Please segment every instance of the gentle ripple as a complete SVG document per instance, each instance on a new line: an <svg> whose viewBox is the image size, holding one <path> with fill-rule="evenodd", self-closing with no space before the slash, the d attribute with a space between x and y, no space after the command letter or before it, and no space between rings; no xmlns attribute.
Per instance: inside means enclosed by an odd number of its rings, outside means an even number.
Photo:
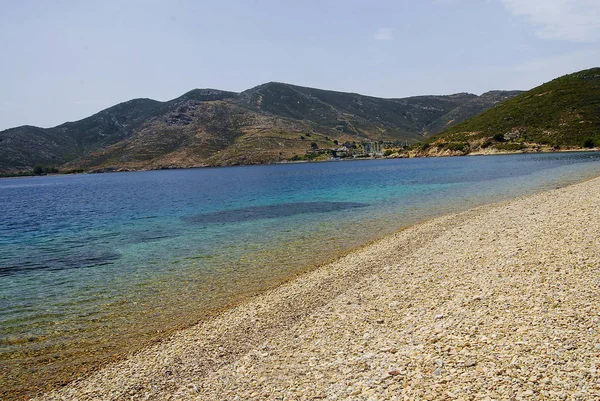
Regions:
<svg viewBox="0 0 600 401"><path fill-rule="evenodd" d="M561 153L479 157L362 161L160 171L94 175L52 176L0 180L0 383L0 398L7 399L40 388L48 388L164 334L165 330L186 326L218 310L274 285L362 244L420 220L498 200L507 199L580 181L600 174L600 153Z"/></svg>

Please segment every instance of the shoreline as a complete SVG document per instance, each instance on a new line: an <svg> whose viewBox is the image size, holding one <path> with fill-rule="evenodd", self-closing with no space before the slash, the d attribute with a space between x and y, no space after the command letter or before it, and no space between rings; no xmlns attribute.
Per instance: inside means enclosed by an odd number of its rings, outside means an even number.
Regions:
<svg viewBox="0 0 600 401"><path fill-rule="evenodd" d="M598 224L590 220L591 229L586 233L576 224L582 221L576 206L586 211L600 199L600 178L508 201L504 201L428 220L367 244L330 263L299 275L267 292L251 297L214 317L177 332L171 336L134 354L129 358L109 365L83 379L36 399L143 399L163 399L168 395L178 399L230 399L237 395L245 399L276 399L275 395L296 399L335 395L340 398L361 399L369 394L382 396L393 390L410 387L411 391L397 394L424 396L425 387L405 384L416 381L444 387L463 382L459 377L446 378L452 371L449 362L433 360L423 353L428 346L434 347L442 340L431 341L446 331L444 326L455 311L444 311L444 304L428 310L426 304L442 299L458 308L469 311L474 299L465 299L457 303L451 289L431 299L421 296L427 289L413 288L412 295L422 302L404 300L405 292L390 287L387 281L401 283L409 289L418 281L444 287L439 280L423 281L423 272L428 271L431 276L452 276L453 266L461 264L448 262L461 256L461 244L475 242L481 247L474 235L483 235L489 227L508 222L503 228L518 240L524 238L538 245L540 240L530 236L531 232L564 220L575 236L600 234ZM344 372L334 383L353 377L346 387L327 387L326 371ZM478 358L466 355L455 364L457 369L484 367ZM508 236L487 236L486 250L493 253L498 242L511 242ZM510 258L540 250L510 243ZM570 218L553 211L557 203L576 209ZM428 328L423 336L413 330L422 315L427 317ZM600 261L598 248L592 247L583 251L587 261ZM416 369L420 356L432 363L427 369ZM589 378L588 388L600 394L599 383ZM472 295L486 301L496 291ZM546 221L534 218L542 210L549 210ZM594 296L591 302L599 303L598 291L586 287ZM344 356L339 362L329 360L332 352ZM508 253L499 252L497 262L506 262ZM374 369L382 360L388 361L389 367ZM563 241L549 232L548 242ZM356 335L339 338L340 333L351 333L354 329ZM599 267L583 266L597 274ZM381 336L389 323L394 329ZM598 355L587 364L600 363ZM523 227L521 231L513 232L515 224ZM504 372L516 368L509 362ZM405 360L393 366L389 360ZM435 263L446 266L446 270L434 267ZM409 321L413 331L409 334L406 328ZM503 214L503 219L496 219L494 214ZM420 375L410 376L413 371L421 371ZM398 344L385 344L396 338ZM474 347L464 346L455 355L466 349ZM311 378L307 383L297 380ZM493 338L488 332L487 343ZM347 348L355 343L358 348Z"/></svg>
<svg viewBox="0 0 600 401"><path fill-rule="evenodd" d="M481 156L500 156L526 154L540 154L573 153L600 152L600 148L575 148L571 149L544 151L515 151L481 152L476 152L464 154L445 154L423 155L409 155L389 157L369 157L345 158L322 160L281 161L276 161L268 163L244 164L222 165L211 165L180 167L165 167L146 169L112 169L104 171L95 170L78 172L52 173L48 173L36 175L32 174L6 173L7 175L0 174L0 180L5 179L15 179L50 176L66 176L79 175L100 174L123 173L174 170L218 168L245 167L273 165L300 164L309 163L333 163L351 161L385 160L402 159L437 158L456 157Z"/></svg>

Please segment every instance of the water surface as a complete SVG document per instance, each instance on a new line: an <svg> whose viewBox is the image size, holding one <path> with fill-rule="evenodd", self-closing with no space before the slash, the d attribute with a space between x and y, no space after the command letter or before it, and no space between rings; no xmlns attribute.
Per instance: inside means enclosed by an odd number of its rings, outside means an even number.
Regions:
<svg viewBox="0 0 600 401"><path fill-rule="evenodd" d="M39 387L53 386L145 343L172 328L187 326L211 313L369 241L426 218L581 181L600 174L600 153L562 153L474 157L359 161L140 172L111 174L37 177L0 180L0 384L0 398L8 398Z"/></svg>

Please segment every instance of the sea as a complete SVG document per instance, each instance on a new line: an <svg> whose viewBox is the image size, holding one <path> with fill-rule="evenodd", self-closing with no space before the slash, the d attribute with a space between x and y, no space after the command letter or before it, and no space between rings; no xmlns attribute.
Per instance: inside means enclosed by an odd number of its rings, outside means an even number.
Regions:
<svg viewBox="0 0 600 401"><path fill-rule="evenodd" d="M12 399L56 387L182 328L190 325L369 242L416 223L441 215L572 184L600 175L600 152L558 153L330 162L52 176L0 179L0 399Z"/></svg>

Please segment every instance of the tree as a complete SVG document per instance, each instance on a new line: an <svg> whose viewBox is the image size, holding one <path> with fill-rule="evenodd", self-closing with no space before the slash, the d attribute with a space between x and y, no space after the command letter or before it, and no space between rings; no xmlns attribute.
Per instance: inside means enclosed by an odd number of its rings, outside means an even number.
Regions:
<svg viewBox="0 0 600 401"><path fill-rule="evenodd" d="M595 140L592 138L586 138L583 143L583 147L588 148L593 148L597 145L595 145Z"/></svg>
<svg viewBox="0 0 600 401"><path fill-rule="evenodd" d="M318 149L318 144L316 142L312 142L311 144L311 148L314 150Z"/></svg>
<svg viewBox="0 0 600 401"><path fill-rule="evenodd" d="M499 133L495 135L494 135L493 139L499 142L504 142L505 140L504 134Z"/></svg>

